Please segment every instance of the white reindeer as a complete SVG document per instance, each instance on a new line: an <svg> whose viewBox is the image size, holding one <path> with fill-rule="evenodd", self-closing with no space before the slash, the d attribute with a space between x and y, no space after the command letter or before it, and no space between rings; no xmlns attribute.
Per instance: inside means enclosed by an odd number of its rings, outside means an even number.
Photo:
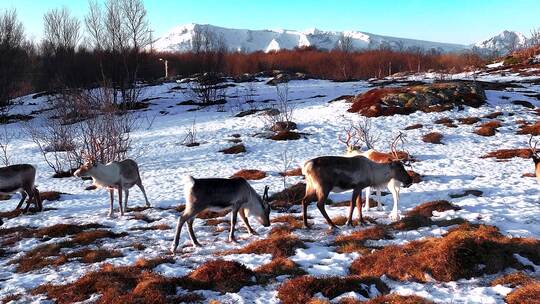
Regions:
<svg viewBox="0 0 540 304"><path fill-rule="evenodd" d="M109 190L110 196L110 206L109 217L113 216L114 189L118 190L119 208L121 215L124 215L124 210L127 211L129 193L129 189L136 185L139 187L143 194L146 202L146 206L150 208L150 205L143 185L141 179L137 163L134 160L128 159L117 161L110 162L105 165L91 161L83 165L73 173L76 177L91 177L93 180L93 184L99 188L104 188ZM122 205L122 192L125 192L124 208Z"/></svg>

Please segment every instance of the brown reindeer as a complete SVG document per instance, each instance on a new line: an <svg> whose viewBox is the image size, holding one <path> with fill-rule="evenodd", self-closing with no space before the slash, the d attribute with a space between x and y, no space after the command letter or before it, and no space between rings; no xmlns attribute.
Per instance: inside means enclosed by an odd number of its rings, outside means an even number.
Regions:
<svg viewBox="0 0 540 304"><path fill-rule="evenodd" d="M307 221L307 207L313 200L317 200L317 206L331 228L336 227L329 217L325 210L324 203L330 192L341 192L349 190L353 190L352 196L347 224L352 226L352 217L355 206L359 209L359 213L360 223L363 223L361 203L361 191L367 187L380 187L384 185L388 186L394 197L396 209L392 212L393 218L398 218L397 203L399 196L397 184L402 184L406 187L412 184L412 179L404 168L403 163L397 161L381 164L372 161L363 156L344 157L338 156L323 156L307 161L304 165L302 170L307 182L305 195L302 201L303 213L303 223L306 228L310 228Z"/></svg>
<svg viewBox="0 0 540 304"><path fill-rule="evenodd" d="M43 211L42 203L39 192L35 186L36 170L34 166L27 164L18 164L5 167L0 167L0 194L6 194L8 195L17 192L21 193L21 199L15 209L20 209L27 198L28 198L26 207L23 212L27 212L31 203L34 203L38 211Z"/></svg>

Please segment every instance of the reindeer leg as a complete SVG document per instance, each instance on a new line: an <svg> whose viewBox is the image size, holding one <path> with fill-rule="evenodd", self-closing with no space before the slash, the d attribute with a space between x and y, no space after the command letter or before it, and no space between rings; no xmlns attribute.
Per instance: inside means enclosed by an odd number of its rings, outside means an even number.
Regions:
<svg viewBox="0 0 540 304"><path fill-rule="evenodd" d="M365 205L362 207L364 208L363 211L365 212L369 211L370 207L370 201L371 187L366 187L365 191L366 195Z"/></svg>
<svg viewBox="0 0 540 304"><path fill-rule="evenodd" d="M234 235L235 226L237 221L238 208L236 208L232 210L231 215L231 224L229 236L229 242L232 242L237 243L237 242Z"/></svg>
<svg viewBox="0 0 540 304"><path fill-rule="evenodd" d="M382 204L382 200L381 191L379 190L376 191L377 197L377 211L382 211L384 210Z"/></svg>
<svg viewBox="0 0 540 304"><path fill-rule="evenodd" d="M331 229L339 229L332 221L328 215L325 209L325 205L324 204L327 197L328 197L329 191L325 191L323 196L319 196L317 202L317 206L323 216L327 222Z"/></svg>
<svg viewBox="0 0 540 304"><path fill-rule="evenodd" d="M25 193L27 193L28 197L26 201L26 206L24 210L24 213L27 213L29 210L31 204L34 203L37 211L37 209L39 209L37 205L35 200L35 196L34 189L30 187L31 188L25 189Z"/></svg>
<svg viewBox="0 0 540 304"><path fill-rule="evenodd" d="M113 205L114 199L114 189L109 189L110 199L110 207L109 214L108 216L112 218L114 213Z"/></svg>
<svg viewBox="0 0 540 304"><path fill-rule="evenodd" d="M124 200L124 209L127 213L128 209L128 201L129 193L129 189L125 189L124 192L125 197Z"/></svg>
<svg viewBox="0 0 540 304"><path fill-rule="evenodd" d="M311 202L312 198L312 195L310 194L306 194L304 198L302 200L302 214L303 224L304 228L309 229L310 229L310 225L308 223L308 219L307 210L308 206Z"/></svg>
<svg viewBox="0 0 540 304"><path fill-rule="evenodd" d="M245 214L244 209L240 209L239 212L240 217L247 229L250 235L257 235L257 232L253 230L249 223L248 219Z"/></svg>
<svg viewBox="0 0 540 304"><path fill-rule="evenodd" d="M390 214L390 218L395 221L399 220L400 218L398 208L399 196L399 192L397 189L396 185L392 182L390 183L389 183L388 187L393 196L393 202L394 202L392 210Z"/></svg>
<svg viewBox="0 0 540 304"><path fill-rule="evenodd" d="M37 207L40 212L43 211L43 206L41 198L39 191L35 186L33 190L34 194L34 197L36 204Z"/></svg>
<svg viewBox="0 0 540 304"><path fill-rule="evenodd" d="M27 197L27 194L24 190L20 192L21 196L21 199L18 204L16 208L16 209L20 209L22 206L24 202Z"/></svg>
<svg viewBox="0 0 540 304"><path fill-rule="evenodd" d="M355 203L358 196L358 193L356 189L352 191L353 192L349 207L349 214L347 222L348 227L349 226L353 226L353 221L352 219L355 206Z"/></svg>
<svg viewBox="0 0 540 304"><path fill-rule="evenodd" d="M190 238L194 247L202 247L202 246L198 241L196 238L193 228L194 217L193 217L187 221L188 225L188 230Z"/></svg>
<svg viewBox="0 0 540 304"><path fill-rule="evenodd" d="M359 224L360 226L364 224L363 216L362 211L362 201L361 196L362 188L359 188L358 192L359 194L356 200L357 207L359 211ZM367 191L366 193L368 193Z"/></svg>
<svg viewBox="0 0 540 304"><path fill-rule="evenodd" d="M173 253L174 254L178 246L182 227L186 221L188 221L194 217L198 212L194 212L191 208L186 208L181 216L179 217L177 225L174 239L171 248L171 253Z"/></svg>
<svg viewBox="0 0 540 304"><path fill-rule="evenodd" d="M120 185L118 189L119 206L119 207L121 215L122 216L124 216L124 211L122 203L122 188Z"/></svg>
<svg viewBox="0 0 540 304"><path fill-rule="evenodd" d="M139 178L136 184L137 184L137 185L143 194L144 198L145 198L146 206L149 207L151 206L148 200L146 192L144 187L140 178Z"/></svg>

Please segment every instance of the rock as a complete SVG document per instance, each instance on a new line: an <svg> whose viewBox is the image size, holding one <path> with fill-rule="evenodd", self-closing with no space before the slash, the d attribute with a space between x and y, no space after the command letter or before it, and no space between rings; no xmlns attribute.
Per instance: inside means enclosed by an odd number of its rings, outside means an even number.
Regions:
<svg viewBox="0 0 540 304"><path fill-rule="evenodd" d="M235 83L252 82L256 81L256 79L255 75L247 73L244 73L244 74L234 77L233 80Z"/></svg>
<svg viewBox="0 0 540 304"><path fill-rule="evenodd" d="M529 109L533 109L536 107L533 104L527 101L521 100L515 100L511 102L513 103L512 104L516 105L520 105L524 107L531 108Z"/></svg>
<svg viewBox="0 0 540 304"><path fill-rule="evenodd" d="M271 137L270 139L278 141L291 140L297 140L301 138L301 134L297 132L289 131L281 131Z"/></svg>
<svg viewBox="0 0 540 304"><path fill-rule="evenodd" d="M267 85L270 85L275 86L282 83L286 83L290 81L291 79L291 77L287 74L281 73L277 75L273 77L273 78L266 82Z"/></svg>
<svg viewBox="0 0 540 304"><path fill-rule="evenodd" d="M268 174L264 171L253 169L244 169L235 173L230 177L233 178L243 178L247 180L259 180L265 178Z"/></svg>
<svg viewBox="0 0 540 304"><path fill-rule="evenodd" d="M476 117L466 117L462 118L458 118L457 120L462 124L471 125L480 121L480 118Z"/></svg>
<svg viewBox="0 0 540 304"><path fill-rule="evenodd" d="M483 192L479 190L465 190L464 192L460 193L449 194L450 197L453 198L459 198L471 195L473 196L480 197L483 195Z"/></svg>
<svg viewBox="0 0 540 304"><path fill-rule="evenodd" d="M455 107L459 108L466 106L479 107L485 103L485 93L482 87L473 82L461 81L451 81L430 84L426 84L393 88L379 88L373 89L355 97L351 106L348 111L369 117L388 116L399 114L406 115L417 111L430 112L439 112L449 110Z"/></svg>

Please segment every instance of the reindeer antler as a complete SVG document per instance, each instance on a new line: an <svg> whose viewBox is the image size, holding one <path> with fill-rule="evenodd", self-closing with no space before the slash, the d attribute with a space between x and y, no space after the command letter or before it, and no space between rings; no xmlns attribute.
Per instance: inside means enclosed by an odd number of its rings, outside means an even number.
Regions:
<svg viewBox="0 0 540 304"><path fill-rule="evenodd" d="M410 164L411 160L410 159L410 155L406 150L402 149L406 153L408 157L404 158L400 158L396 147L399 141L400 143L401 141L402 147L405 145L404 135L402 132L398 132L400 133L395 137L390 146L392 155L393 155L396 160L404 163L405 164Z"/></svg>
<svg viewBox="0 0 540 304"><path fill-rule="evenodd" d="M535 141L534 146L532 145L532 141L534 136L532 134L529 140L529 145L530 149L534 156L538 156L537 149L536 149L538 142L539 141Z"/></svg>
<svg viewBox="0 0 540 304"><path fill-rule="evenodd" d="M356 136L356 132L355 128L352 125L348 128L344 128L344 131L346 135L346 139L343 139L341 134L339 135L338 136L338 140L343 143L347 146L347 149L352 149L358 144L359 140ZM353 143L351 145L351 141L354 139Z"/></svg>

